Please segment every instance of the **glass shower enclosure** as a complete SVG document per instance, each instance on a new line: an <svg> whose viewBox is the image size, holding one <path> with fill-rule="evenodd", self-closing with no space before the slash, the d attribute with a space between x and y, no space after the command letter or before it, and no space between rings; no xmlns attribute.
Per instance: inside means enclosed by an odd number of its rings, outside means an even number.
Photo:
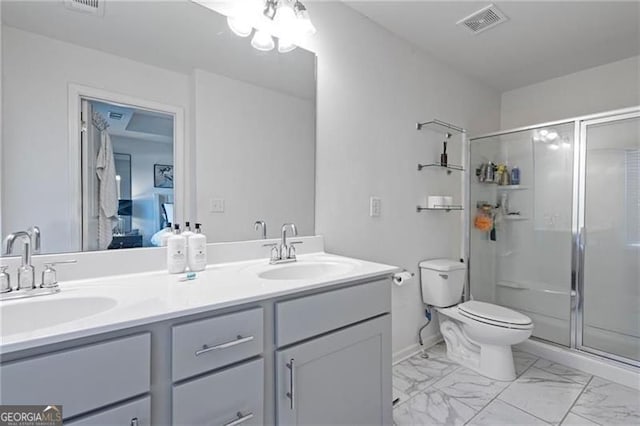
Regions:
<svg viewBox="0 0 640 426"><path fill-rule="evenodd" d="M640 365L640 108L623 110L521 128L470 138L469 151L469 281L472 297L515 309L531 317L535 326L533 337L634 365Z"/></svg>

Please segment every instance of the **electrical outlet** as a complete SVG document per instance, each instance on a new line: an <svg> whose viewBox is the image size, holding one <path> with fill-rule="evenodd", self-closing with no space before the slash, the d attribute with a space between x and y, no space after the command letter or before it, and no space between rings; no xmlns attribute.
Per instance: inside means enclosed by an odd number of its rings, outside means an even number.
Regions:
<svg viewBox="0 0 640 426"><path fill-rule="evenodd" d="M370 209L369 213L370 217L379 217L381 214L381 199L378 197L373 196L371 197L370 198Z"/></svg>
<svg viewBox="0 0 640 426"><path fill-rule="evenodd" d="M209 200L209 209L210 213L220 213L224 212L224 199L214 198L213 198Z"/></svg>

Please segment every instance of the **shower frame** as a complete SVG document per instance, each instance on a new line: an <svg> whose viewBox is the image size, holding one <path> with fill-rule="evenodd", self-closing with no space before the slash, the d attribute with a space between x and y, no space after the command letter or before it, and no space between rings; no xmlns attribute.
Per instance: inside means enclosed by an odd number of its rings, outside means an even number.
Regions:
<svg viewBox="0 0 640 426"><path fill-rule="evenodd" d="M640 368L640 361L631 359L583 345L583 328L584 308L583 304L585 239L584 233L585 213L587 135L586 134L587 126L640 117L640 106L626 108L580 116L567 119L551 121L468 137L464 150L464 162L465 172L464 199L469 207L465 212L465 232L463 238L463 254L469 268L464 294L465 300L469 300L471 293L470 271L473 265L470 253L472 226L470 226L471 214L471 184L474 176L471 172L471 144L494 137L532 130L543 127L573 124L573 151L571 233L572 237L570 303L570 342L569 346L534 337L538 341L608 359L620 363Z"/></svg>

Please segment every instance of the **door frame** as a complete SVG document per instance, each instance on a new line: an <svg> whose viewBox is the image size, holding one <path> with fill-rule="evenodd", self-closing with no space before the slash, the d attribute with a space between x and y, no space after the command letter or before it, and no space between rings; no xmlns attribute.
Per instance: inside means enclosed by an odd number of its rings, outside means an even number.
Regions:
<svg viewBox="0 0 640 426"><path fill-rule="evenodd" d="M72 194L69 212L74 224L71 228L70 239L78 246L78 251L82 251L83 244L82 177L81 135L82 131L81 108L81 100L97 101L161 113L173 116L174 120L173 150L174 162L174 213L176 222L181 222L187 216L190 199L190 195L186 189L189 188L187 166L190 152L186 143L185 130L185 113L183 108L106 90L77 84L68 84L68 137L69 183L70 193Z"/></svg>
<svg viewBox="0 0 640 426"><path fill-rule="evenodd" d="M584 285L585 275L584 270L586 246L585 224L586 208L586 182L587 172L586 168L587 144L587 131L590 126L640 118L640 107L622 111L614 115L608 114L601 116L576 120L576 128L579 132L576 137L577 147L574 151L574 162L576 158L578 163L574 163L574 221L575 225L573 231L574 235L573 254L572 258L574 262L573 269L572 291L577 295L575 305L572 310L572 317L574 325L572 329L572 346L581 351L597 355L635 366L640 368L640 361L621 356L584 345L583 340L584 322Z"/></svg>

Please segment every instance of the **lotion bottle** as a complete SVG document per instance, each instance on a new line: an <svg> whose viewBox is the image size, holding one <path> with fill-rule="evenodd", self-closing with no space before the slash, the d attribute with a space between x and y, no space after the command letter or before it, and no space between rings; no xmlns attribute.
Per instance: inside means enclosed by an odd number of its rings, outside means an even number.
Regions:
<svg viewBox="0 0 640 426"><path fill-rule="evenodd" d="M197 223L195 225L195 232L188 239L188 262L190 270L195 272L202 271L206 268L207 260L207 242L205 234L202 233L201 224Z"/></svg>
<svg viewBox="0 0 640 426"><path fill-rule="evenodd" d="M174 274L182 273L185 271L187 262L186 249L186 239L180 232L180 228L177 223L174 227L174 232L167 240L167 268L169 273Z"/></svg>

